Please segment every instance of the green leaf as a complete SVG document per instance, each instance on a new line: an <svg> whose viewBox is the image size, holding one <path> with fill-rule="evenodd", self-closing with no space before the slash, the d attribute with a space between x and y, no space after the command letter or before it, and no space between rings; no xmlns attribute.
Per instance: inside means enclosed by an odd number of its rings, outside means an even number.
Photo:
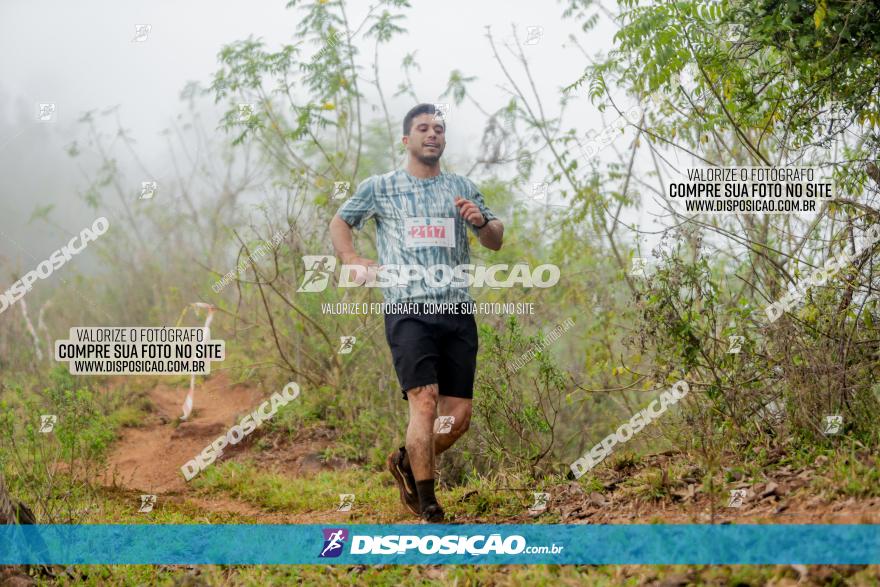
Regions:
<svg viewBox="0 0 880 587"><path fill-rule="evenodd" d="M41 219L42 220L48 221L48 217L54 207L54 204L48 204L44 206L36 205L28 222L28 225L35 220Z"/></svg>
<svg viewBox="0 0 880 587"><path fill-rule="evenodd" d="M815 28L819 29L826 16L827 12L827 7L826 0L817 0L816 5L816 9L813 15L813 19L815 24Z"/></svg>

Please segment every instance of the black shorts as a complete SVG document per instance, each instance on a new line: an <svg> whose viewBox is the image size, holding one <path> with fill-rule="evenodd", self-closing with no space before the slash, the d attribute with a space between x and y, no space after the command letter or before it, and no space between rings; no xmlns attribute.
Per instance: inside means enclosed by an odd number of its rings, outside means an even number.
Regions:
<svg viewBox="0 0 880 587"><path fill-rule="evenodd" d="M472 399L478 347L477 327L473 313L438 313L410 312L401 314L385 313L385 331L400 386L405 400L407 390L424 385L438 384L440 395Z"/></svg>

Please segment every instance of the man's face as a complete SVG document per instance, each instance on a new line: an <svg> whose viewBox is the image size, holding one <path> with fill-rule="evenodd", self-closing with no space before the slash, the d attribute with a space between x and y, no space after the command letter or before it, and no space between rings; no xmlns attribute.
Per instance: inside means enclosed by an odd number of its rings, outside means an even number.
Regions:
<svg viewBox="0 0 880 587"><path fill-rule="evenodd" d="M441 118L425 112L413 118L409 136L403 136L403 142L410 154L423 163L433 165L439 160L445 148L445 124Z"/></svg>

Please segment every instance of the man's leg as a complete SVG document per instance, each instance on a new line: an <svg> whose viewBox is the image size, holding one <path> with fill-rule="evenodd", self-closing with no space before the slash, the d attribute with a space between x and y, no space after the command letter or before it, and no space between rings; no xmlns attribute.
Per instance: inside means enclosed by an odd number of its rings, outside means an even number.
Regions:
<svg viewBox="0 0 880 587"><path fill-rule="evenodd" d="M430 405L424 408L425 412L442 416L450 416L454 418L452 426L448 433L438 434L433 434L433 454L429 455L423 444L424 434L424 427L427 422L427 414L421 415L422 405L415 407L410 403L410 421L407 433L407 459L406 464L410 466L417 481L433 477L434 465L434 458L449 448L468 430L472 413L472 399L447 396L440 396L437 402L436 412L430 411ZM429 385L422 388L415 388L407 393L411 401L418 390L425 389L428 393L423 397L430 397L432 388L436 391L437 385ZM420 463L430 462L430 469L421 466L412 464L413 450L417 453L416 460ZM433 433L433 426L434 416L432 420L431 430Z"/></svg>
<svg viewBox="0 0 880 587"><path fill-rule="evenodd" d="M387 463L389 471L395 479L403 505L416 515L435 519L439 517L434 510L440 509L433 494L433 424L436 414L439 383L437 376L437 364L440 353L433 330L434 325L428 316L402 314L385 314L386 335L400 387L409 406L409 423L407 428L405 445L388 456ZM433 515L425 516L423 503L434 503Z"/></svg>
<svg viewBox="0 0 880 587"><path fill-rule="evenodd" d="M417 482L434 478L434 470L433 427L437 412L438 394L438 384L432 384L411 389L407 391L410 417L406 435L406 450L409 464Z"/></svg>
<svg viewBox="0 0 880 587"><path fill-rule="evenodd" d="M443 511L437 502L435 492L435 456L445 451L457 441L469 428L472 409L472 400L468 398L460 398L448 396L439 396L439 384L433 384L410 389L407 393L409 403L410 417L406 438L406 452L400 464L401 471L409 471L414 479L417 492L419 512L422 518L430 522L442 522L445 518ZM434 434L434 425L438 412L442 416L450 416L454 418L450 430L445 433Z"/></svg>
<svg viewBox="0 0 880 587"><path fill-rule="evenodd" d="M472 403L478 348L478 337L476 323L472 315L454 315L446 318L444 335L439 344L442 350L437 372L438 376L440 396L438 406L440 416L453 416L452 429L447 433L435 435L435 454L440 454L449 448L468 430L472 412Z"/></svg>
<svg viewBox="0 0 880 587"><path fill-rule="evenodd" d="M434 452L435 456L440 454L450 447L468 430L472 412L472 399L447 396L439 396L438 409L439 416L452 416L454 419L451 429L448 433L434 435Z"/></svg>
<svg viewBox="0 0 880 587"><path fill-rule="evenodd" d="M417 490L421 515L424 520L430 522L443 522L444 514L436 499L435 492L434 465L434 439L433 428L436 417L438 401L438 384L431 384L410 389L407 393L410 415L406 438L406 448L407 462L413 473Z"/></svg>

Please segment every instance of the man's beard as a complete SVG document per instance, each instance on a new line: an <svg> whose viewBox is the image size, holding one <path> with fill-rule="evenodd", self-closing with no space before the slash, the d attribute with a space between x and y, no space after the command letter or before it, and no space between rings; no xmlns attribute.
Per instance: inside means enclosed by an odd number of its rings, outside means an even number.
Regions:
<svg viewBox="0 0 880 587"><path fill-rule="evenodd" d="M438 163L442 155L442 151L439 151L437 155L429 155L417 154L415 155L416 159L423 164L427 165L432 166Z"/></svg>

